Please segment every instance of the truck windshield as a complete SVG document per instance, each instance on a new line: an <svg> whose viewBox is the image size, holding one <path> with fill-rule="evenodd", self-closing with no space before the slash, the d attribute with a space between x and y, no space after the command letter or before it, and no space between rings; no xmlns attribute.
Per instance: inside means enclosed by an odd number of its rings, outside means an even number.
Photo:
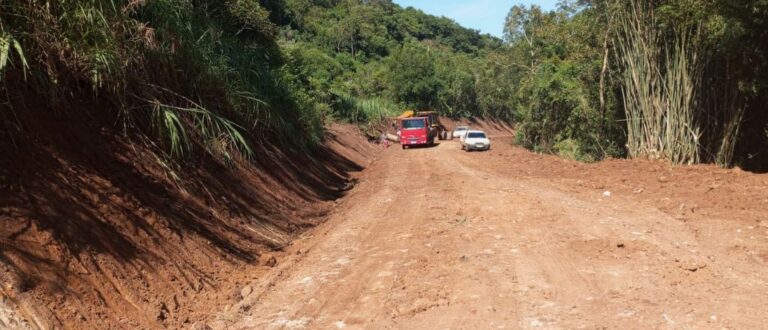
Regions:
<svg viewBox="0 0 768 330"><path fill-rule="evenodd" d="M424 128L425 126L425 122L422 118L418 120L403 120L402 123L402 128L405 129L417 129Z"/></svg>
<svg viewBox="0 0 768 330"><path fill-rule="evenodd" d="M468 138L486 138L486 135L484 133L478 132L473 132L468 134Z"/></svg>

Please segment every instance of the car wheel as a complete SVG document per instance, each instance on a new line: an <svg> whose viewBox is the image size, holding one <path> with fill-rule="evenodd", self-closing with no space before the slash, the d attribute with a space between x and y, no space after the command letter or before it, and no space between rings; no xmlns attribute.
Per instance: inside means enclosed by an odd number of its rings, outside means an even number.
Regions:
<svg viewBox="0 0 768 330"><path fill-rule="evenodd" d="M402 149L406 149L406 146L405 145L401 145Z"/></svg>

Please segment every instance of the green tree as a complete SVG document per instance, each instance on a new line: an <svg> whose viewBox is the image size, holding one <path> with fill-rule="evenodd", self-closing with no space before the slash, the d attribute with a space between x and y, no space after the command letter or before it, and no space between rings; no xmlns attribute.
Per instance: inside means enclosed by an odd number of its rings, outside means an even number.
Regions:
<svg viewBox="0 0 768 330"><path fill-rule="evenodd" d="M418 43L408 43L401 48L395 51L391 57L387 59L389 74L387 80L395 100L417 109L430 108L437 105L435 102L441 85L436 76L434 58L429 48Z"/></svg>

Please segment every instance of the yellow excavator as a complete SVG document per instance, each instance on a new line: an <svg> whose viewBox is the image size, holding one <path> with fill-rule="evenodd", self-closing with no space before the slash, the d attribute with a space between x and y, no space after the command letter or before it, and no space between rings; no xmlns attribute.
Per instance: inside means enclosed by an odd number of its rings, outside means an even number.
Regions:
<svg viewBox="0 0 768 330"><path fill-rule="evenodd" d="M396 119L400 119L411 118L415 116L415 112L411 110L407 110L400 115L396 117Z"/></svg>

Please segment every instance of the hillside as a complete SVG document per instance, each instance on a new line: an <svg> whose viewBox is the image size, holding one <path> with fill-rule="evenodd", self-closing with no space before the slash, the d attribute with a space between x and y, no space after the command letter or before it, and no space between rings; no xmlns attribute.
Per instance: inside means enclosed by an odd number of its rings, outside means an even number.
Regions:
<svg viewBox="0 0 768 330"><path fill-rule="evenodd" d="M431 108L451 117L477 115L505 117L511 109L491 94L499 92L490 86L496 79L491 71L492 55L502 49L502 40L461 26L447 18L431 16L413 8L403 8L389 1L336 1L316 2L305 0L296 0L266 7L271 9L270 19L280 27L280 42L289 60L288 68L311 93L315 100L336 119L366 122L383 113L392 114L403 108Z"/></svg>

